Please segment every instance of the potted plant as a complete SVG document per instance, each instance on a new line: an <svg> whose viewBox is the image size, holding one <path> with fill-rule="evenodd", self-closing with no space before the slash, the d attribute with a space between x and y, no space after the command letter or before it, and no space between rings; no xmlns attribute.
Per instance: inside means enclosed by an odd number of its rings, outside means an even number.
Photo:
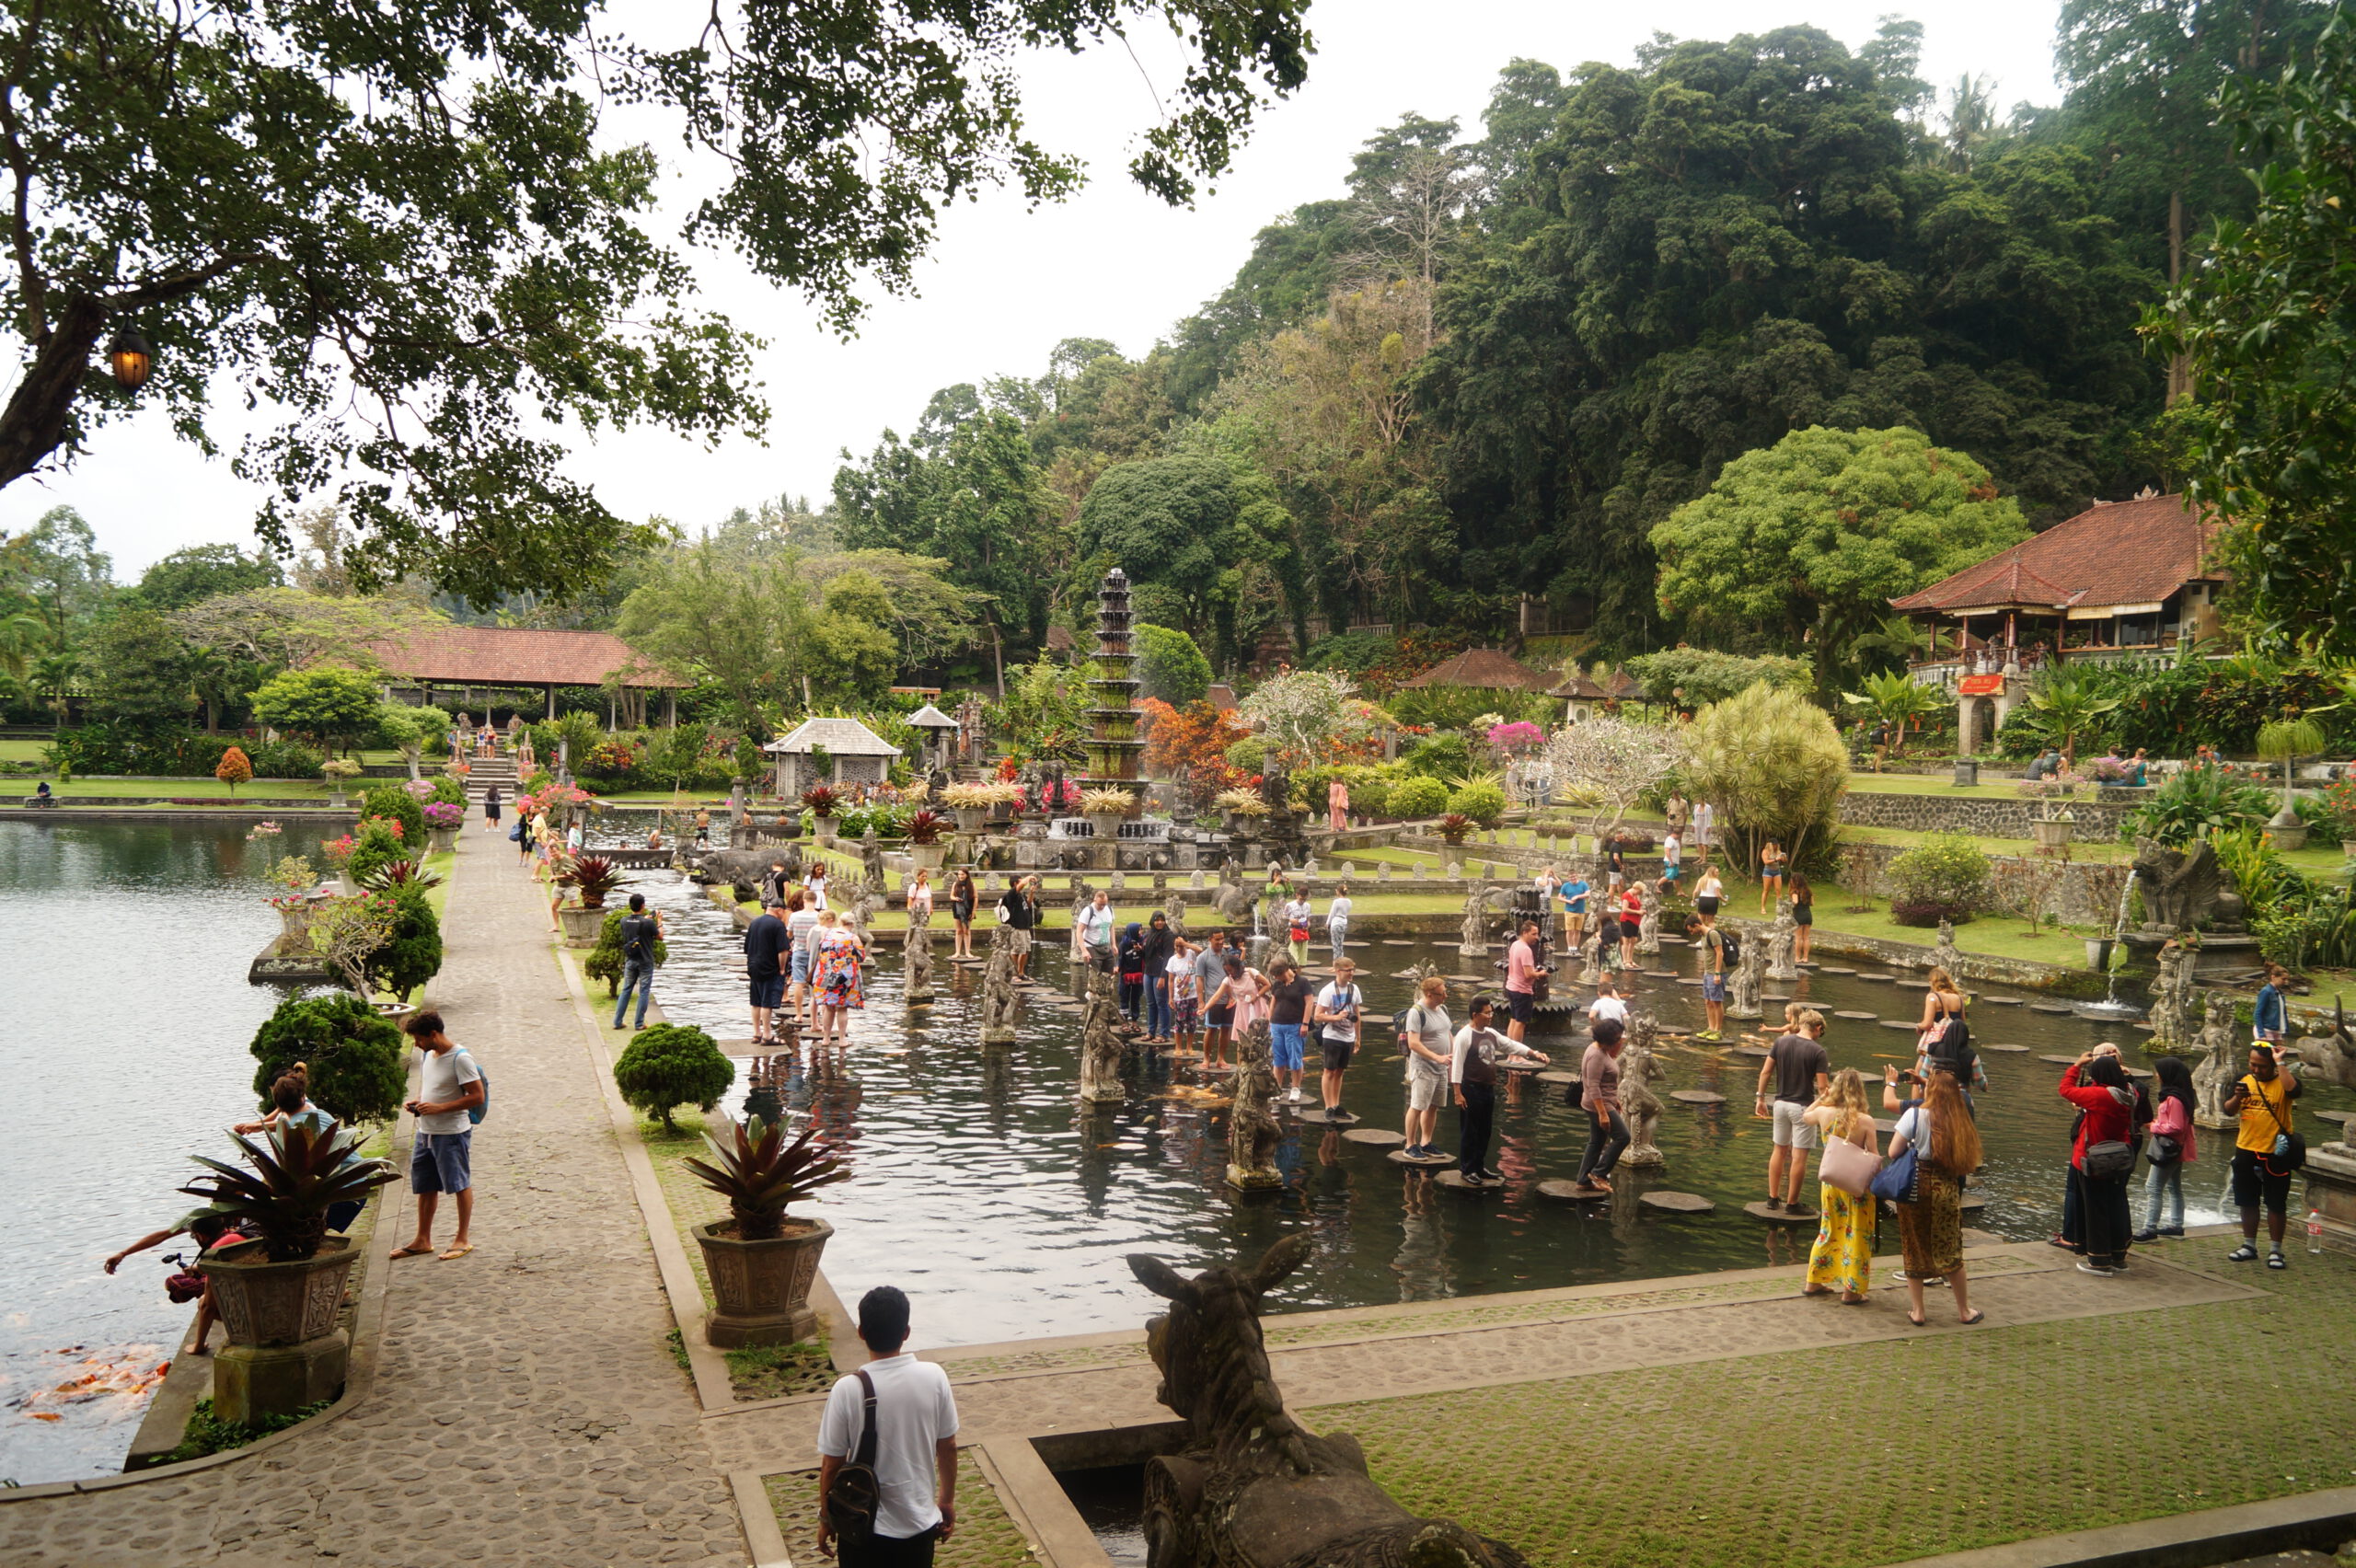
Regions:
<svg viewBox="0 0 2356 1568"><path fill-rule="evenodd" d="M2032 838L2040 850L2059 849L2069 843L2075 819L2068 804L2084 780L2074 772L2062 772L2043 779L2021 779L2016 786L2018 794L2047 803L2042 814L2031 820Z"/></svg>
<svg viewBox="0 0 2356 1568"><path fill-rule="evenodd" d="M1442 836L1449 846L1461 845L1473 826L1472 820L1462 813L1450 812L1441 817L1438 824Z"/></svg>
<svg viewBox="0 0 2356 1568"><path fill-rule="evenodd" d="M348 1238L327 1234L329 1209L337 1204L365 1201L373 1189L397 1178L386 1162L357 1158L360 1136L331 1122L317 1133L305 1123L280 1124L264 1136L267 1150L233 1134L252 1171L201 1156L191 1157L212 1172L180 1191L207 1201L212 1210L248 1240L208 1251L195 1265L207 1279L230 1343L214 1361L214 1402L218 1418L248 1426L333 1398L344 1380L350 1342L337 1325L345 1279L357 1257Z"/></svg>
<svg viewBox="0 0 2356 1568"><path fill-rule="evenodd" d="M457 836L465 819L465 807L441 801L429 801L422 806L422 813L430 836L430 850L435 853L450 852L456 848Z"/></svg>
<svg viewBox="0 0 2356 1568"><path fill-rule="evenodd" d="M558 912L568 947L583 948L595 946L603 922L605 898L620 883L619 870L611 860L600 856L583 856L566 859L556 869L554 879L559 885L572 889L578 896L579 904L561 906Z"/></svg>
<svg viewBox="0 0 2356 1568"><path fill-rule="evenodd" d="M1134 803L1134 798L1126 790L1099 787L1083 790L1080 799L1082 813L1091 824L1093 836L1106 842L1116 841L1119 836L1119 823L1126 818Z"/></svg>
<svg viewBox="0 0 2356 1568"><path fill-rule="evenodd" d="M1268 804L1257 792L1247 789L1236 788L1220 790L1214 798L1213 804L1220 811L1223 828L1230 833L1242 832L1270 815Z"/></svg>
<svg viewBox="0 0 2356 1568"><path fill-rule="evenodd" d="M331 758L323 764L320 770L330 790L330 808L342 809L347 805L346 790L350 780L361 775L361 765L348 758Z"/></svg>
<svg viewBox="0 0 2356 1568"><path fill-rule="evenodd" d="M812 1336L817 1324L807 1299L831 1226L823 1220L788 1218L788 1205L811 1197L820 1187L849 1179L849 1173L831 1146L814 1142L817 1129L814 1124L789 1145L780 1124L755 1116L743 1124L727 1118L726 1141L705 1136L713 1160L687 1159L683 1162L706 1186L727 1199L731 1218L694 1228L717 1306L705 1329L709 1343L724 1348L793 1343Z"/></svg>
<svg viewBox="0 0 2356 1568"><path fill-rule="evenodd" d="M817 839L821 845L832 845L837 837L835 813L838 798L836 791L828 785L819 784L805 790L799 798L812 814Z"/></svg>
<svg viewBox="0 0 2356 1568"><path fill-rule="evenodd" d="M2296 759L2322 752L2327 742L2319 723L2311 719L2300 718L2271 721L2261 726L2256 739L2256 750L2260 761L2283 764L2283 791L2281 810L2269 820L2267 829L2277 849L2289 853L2304 848L2310 830L2295 811L2293 791Z"/></svg>
<svg viewBox="0 0 2356 1568"><path fill-rule="evenodd" d="M904 825L912 864L915 868L938 870L943 863L947 848L941 842L942 836L952 826L949 817L929 809L918 809L907 816Z"/></svg>
<svg viewBox="0 0 2356 1568"><path fill-rule="evenodd" d="M282 917L283 933L280 947L281 953L298 953L307 950L309 927L318 878L310 862L303 857L289 856L282 858L270 872L270 879L281 891L267 900Z"/></svg>
<svg viewBox="0 0 2356 1568"><path fill-rule="evenodd" d="M958 834L968 836L978 835L982 831L995 798L992 786L953 782L941 791L941 802L953 815Z"/></svg>

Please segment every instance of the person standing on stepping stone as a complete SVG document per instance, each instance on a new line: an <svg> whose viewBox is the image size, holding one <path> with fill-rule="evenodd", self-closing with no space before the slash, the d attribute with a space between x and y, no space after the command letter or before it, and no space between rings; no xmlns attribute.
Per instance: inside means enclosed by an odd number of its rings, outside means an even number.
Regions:
<svg viewBox="0 0 2356 1568"><path fill-rule="evenodd" d="M1624 1043L1624 1024L1621 1018L1608 1015L1596 1018L1591 1030L1591 1040L1583 1055L1580 1072L1580 1107L1589 1117L1589 1139L1578 1170L1576 1187L1582 1196L1608 1195L1612 1190L1607 1177L1631 1141L1619 1095L1619 1060Z"/></svg>
<svg viewBox="0 0 2356 1568"><path fill-rule="evenodd" d="M1819 1145L1818 1128L1807 1117L1807 1110L1821 1098L1830 1080L1829 1056L1820 1043L1827 1025L1820 1012L1810 1009L1800 1012L1796 1031L1779 1036L1761 1067L1754 1104L1754 1117L1773 1121L1773 1147L1769 1162L1766 1209L1805 1217L1812 1213L1798 1199L1808 1164L1807 1154Z"/></svg>
<svg viewBox="0 0 2356 1568"><path fill-rule="evenodd" d="M1183 936L1173 938L1166 972L1172 1022L1171 1032L1174 1049L1193 1050L1199 1023L1202 981L1197 961L1197 949Z"/></svg>
<svg viewBox="0 0 2356 1568"><path fill-rule="evenodd" d="M1411 1158L1440 1158L1436 1141L1438 1108L1449 1098L1453 1025L1446 1007L1447 981L1434 974L1421 981L1419 1000L1406 1011L1400 1039L1405 1064L1407 1103L1404 1124L1405 1154Z"/></svg>
<svg viewBox="0 0 2356 1568"><path fill-rule="evenodd" d="M1305 1056L1303 1048L1306 1009L1312 1004L1316 987L1301 976L1291 960L1280 957L1271 964L1269 974L1272 984L1268 994L1270 1041L1273 1071L1279 1094L1290 1104L1301 1103Z"/></svg>
<svg viewBox="0 0 2356 1568"><path fill-rule="evenodd" d="M1353 907L1347 882L1337 883L1335 894L1329 903L1327 917L1327 932L1333 963L1337 965L1344 961L1345 944Z"/></svg>
<svg viewBox="0 0 2356 1568"><path fill-rule="evenodd" d="M772 1013L785 1003L786 972L785 959L789 940L785 919L785 900L780 896L747 925L742 940L748 980L749 1003L752 1015L752 1043L756 1046L773 1043Z"/></svg>
<svg viewBox="0 0 2356 1568"><path fill-rule="evenodd" d="M1535 918L1522 921L1517 940L1507 948L1506 986L1509 1020L1508 1036L1518 1043L1525 1039L1528 1025L1534 1017L1536 981L1550 972L1536 962L1541 946L1539 923Z"/></svg>
<svg viewBox="0 0 2356 1568"><path fill-rule="evenodd" d="M1335 963L1333 980L1317 993L1312 1005L1312 1018L1319 1031L1322 1060L1322 1100L1329 1123L1349 1119L1342 1101L1343 1078L1351 1062L1357 1043L1363 996L1355 983L1355 962L1344 956Z"/></svg>
<svg viewBox="0 0 2356 1568"><path fill-rule="evenodd" d="M1493 1029L1494 999L1483 995L1472 1001L1470 1022L1454 1036L1450 1059L1449 1077L1460 1115L1459 1172L1468 1185L1485 1186L1502 1182L1502 1174L1487 1168L1487 1156L1493 1132L1496 1089L1496 1060L1499 1055L1529 1057L1546 1065L1551 1059Z"/></svg>
<svg viewBox="0 0 2356 1568"><path fill-rule="evenodd" d="M1038 923L1039 908L1037 894L1039 881L1034 877L1018 878L1001 897L997 907L999 922L1009 929L1016 979L1025 979L1034 939L1033 932Z"/></svg>
<svg viewBox="0 0 2356 1568"><path fill-rule="evenodd" d="M1715 915L1696 915L1689 919L1686 934L1699 954L1701 987L1705 1015L1705 1027L1697 1038L1711 1041L1722 1039L1726 1002L1726 979L1724 972L1724 938L1715 928Z"/></svg>

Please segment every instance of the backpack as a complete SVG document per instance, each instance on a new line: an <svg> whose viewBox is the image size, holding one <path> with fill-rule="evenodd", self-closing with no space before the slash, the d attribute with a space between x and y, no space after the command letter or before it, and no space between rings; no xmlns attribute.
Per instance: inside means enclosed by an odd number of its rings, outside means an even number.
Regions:
<svg viewBox="0 0 2356 1568"><path fill-rule="evenodd" d="M864 1546L872 1540L880 1500L880 1482L874 1469L877 1447L877 1398L870 1374L862 1368L855 1373L863 1391L861 1433L855 1452L837 1471L826 1494L826 1519L837 1537L849 1545Z"/></svg>
<svg viewBox="0 0 2356 1568"><path fill-rule="evenodd" d="M623 951L626 960L650 964L653 961L656 928L652 919L642 915L625 916Z"/></svg>
<svg viewBox="0 0 2356 1568"><path fill-rule="evenodd" d="M465 1057L467 1061L475 1065L482 1094L479 1103L469 1108L467 1113L470 1125L479 1124L484 1120L491 1101L491 1088L489 1075L463 1046L454 1047L456 1055Z"/></svg>
<svg viewBox="0 0 2356 1568"><path fill-rule="evenodd" d="M1739 938L1730 929L1718 927L1717 931L1721 943L1721 963L1723 968L1730 969L1739 963L1741 951Z"/></svg>
<svg viewBox="0 0 2356 1568"><path fill-rule="evenodd" d="M1947 1067L1961 1084L1969 1084L1972 1055L1968 1027L1961 1015L1949 1015L1938 1038L1929 1044L1926 1055L1933 1063Z"/></svg>

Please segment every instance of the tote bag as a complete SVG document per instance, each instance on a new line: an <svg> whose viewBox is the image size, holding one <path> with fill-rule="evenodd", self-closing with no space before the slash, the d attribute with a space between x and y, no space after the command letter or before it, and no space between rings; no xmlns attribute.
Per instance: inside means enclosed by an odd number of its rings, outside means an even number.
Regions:
<svg viewBox="0 0 2356 1568"><path fill-rule="evenodd" d="M1884 1162L1879 1155L1842 1136L1830 1138L1825 1142L1819 1162L1819 1179L1822 1183L1854 1197L1865 1196Z"/></svg>

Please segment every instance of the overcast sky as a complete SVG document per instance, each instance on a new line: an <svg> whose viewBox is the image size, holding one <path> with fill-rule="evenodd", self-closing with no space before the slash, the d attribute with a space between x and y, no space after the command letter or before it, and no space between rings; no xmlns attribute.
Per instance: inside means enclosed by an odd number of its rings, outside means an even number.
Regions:
<svg viewBox="0 0 2356 1568"><path fill-rule="evenodd" d="M1155 116L1154 88L1175 81L1177 58L1166 40L1140 37L1137 50L1042 58L1029 67L1031 128L1046 145L1087 158L1091 181L1068 202L1033 213L1004 194L950 213L911 297L879 302L856 340L837 340L804 299L754 280L726 256L699 257L706 300L770 340L761 370L773 416L766 445L738 438L713 449L647 432L579 444L572 467L625 516L665 515L692 528L780 492L826 496L841 448L863 454L886 426L907 432L934 388L1002 373L1039 374L1052 345L1068 337L1106 337L1134 356L1224 286L1262 225L1301 202L1339 194L1351 154L1372 131L1406 111L1460 119L1472 133L1497 69L1517 55L1568 68L1592 59L1624 64L1655 30L1702 39L1807 21L1857 46L1892 9L1925 26L1924 76L1944 88L1967 71L1998 78L1997 103L2054 101L2050 52L2056 0L1671 0L1644 7L1587 0L1315 0L1310 17L1318 45L1304 90L1265 115L1227 177L1192 210L1172 211L1131 186L1123 171L1136 133ZM0 529L19 530L59 502L75 505L91 523L126 580L171 549L209 541L248 543L259 493L174 438L159 415L107 428L75 468L0 490ZM676 138L653 135L681 190L699 185L699 171L679 167ZM231 450L248 426L230 401L215 432Z"/></svg>

